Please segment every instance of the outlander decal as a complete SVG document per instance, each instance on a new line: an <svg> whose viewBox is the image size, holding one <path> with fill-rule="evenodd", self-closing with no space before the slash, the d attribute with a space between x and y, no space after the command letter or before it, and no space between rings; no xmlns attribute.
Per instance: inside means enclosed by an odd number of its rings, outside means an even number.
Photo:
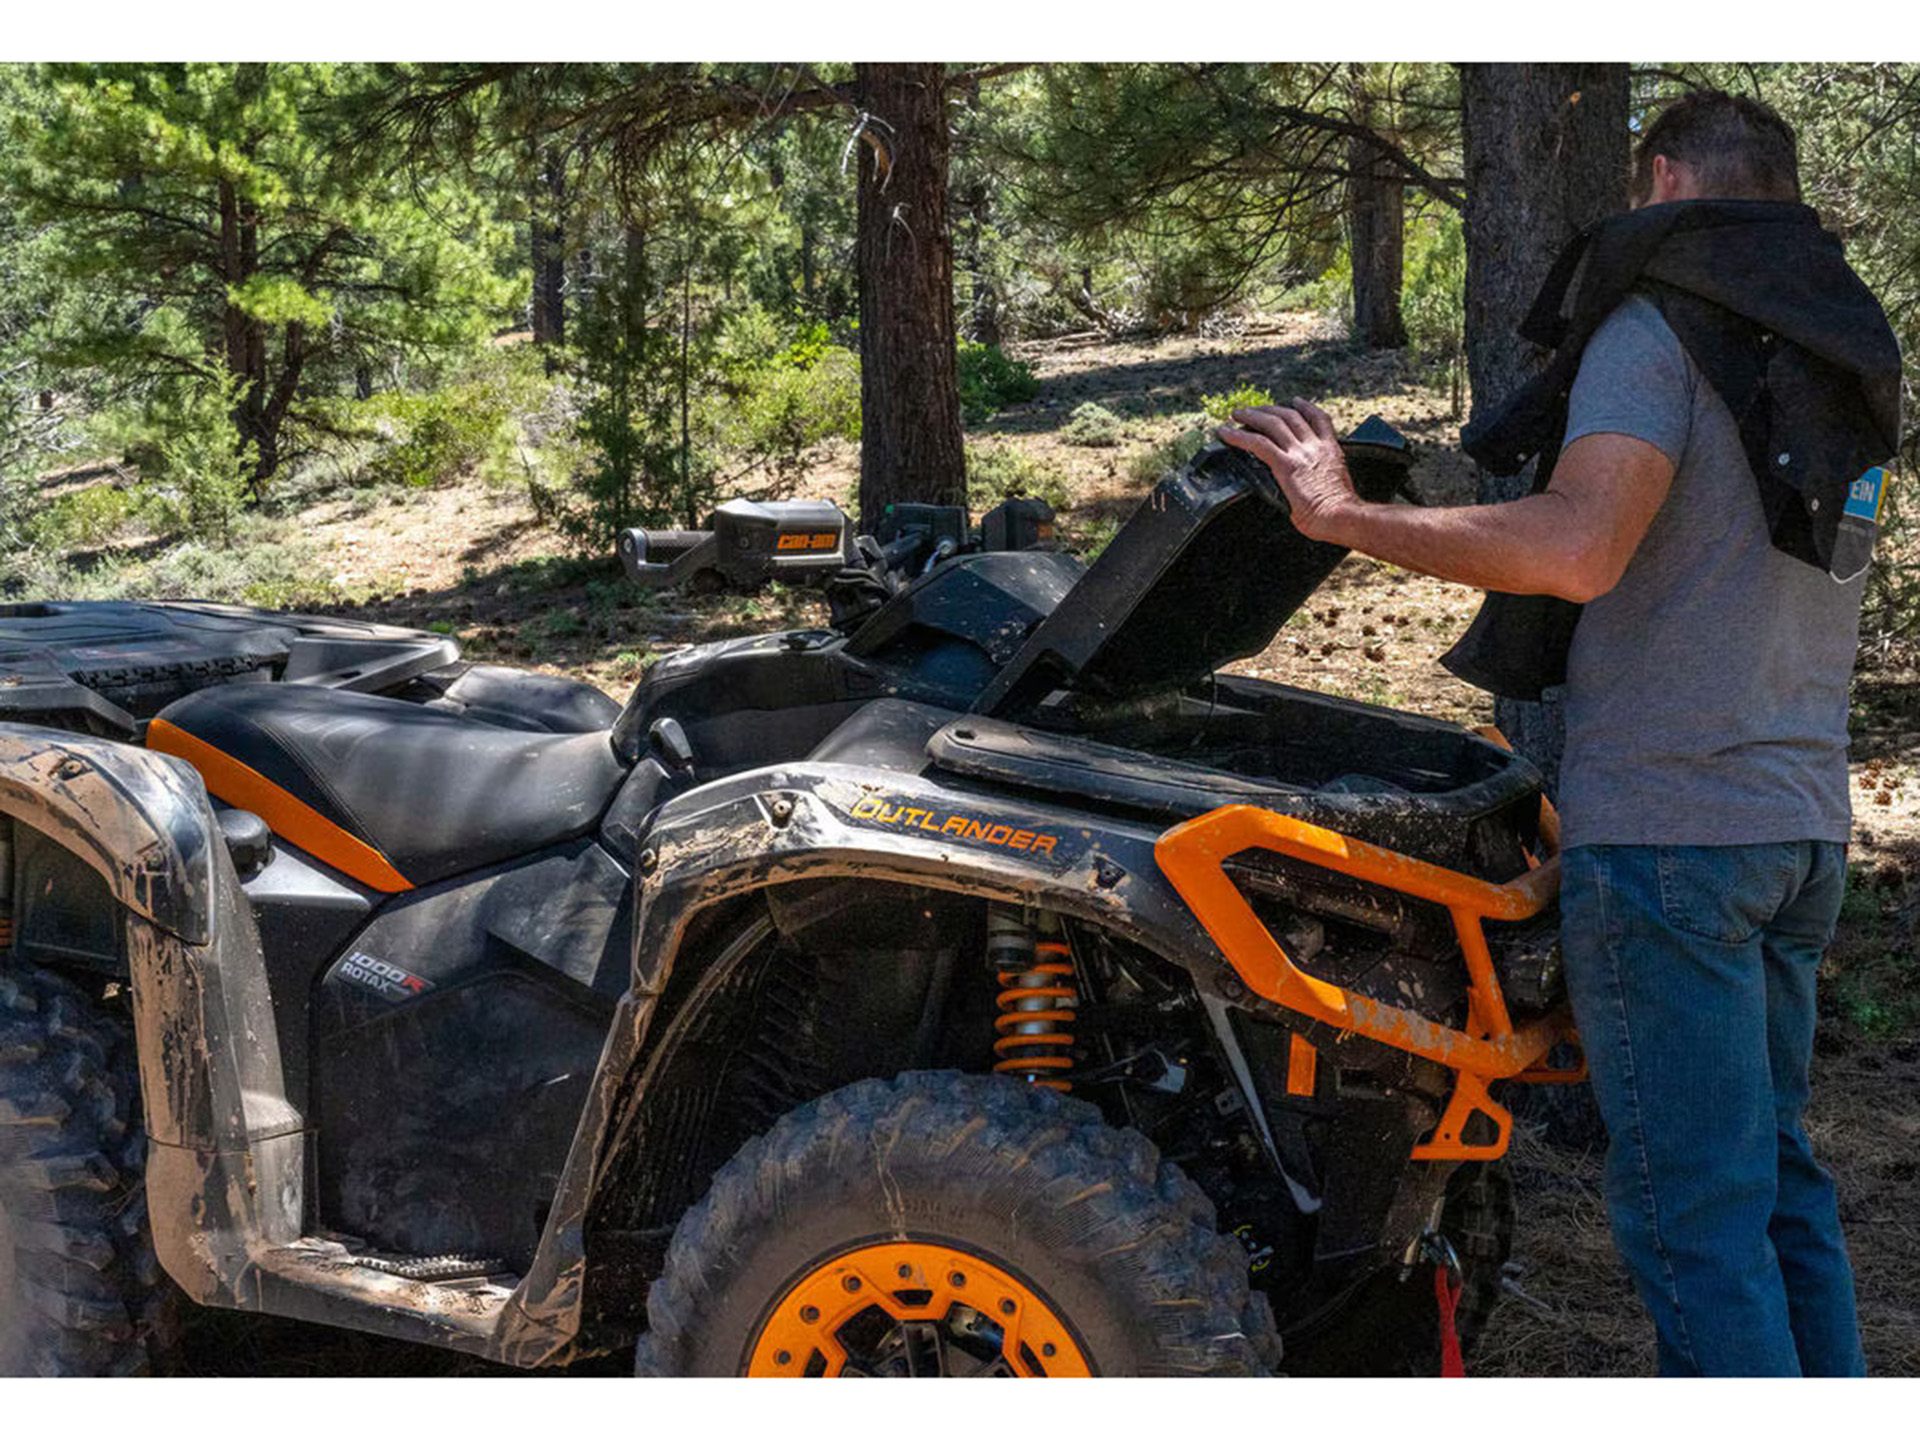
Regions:
<svg viewBox="0 0 1920 1440"><path fill-rule="evenodd" d="M978 820L952 812L891 803L877 796L864 796L851 807L850 818L906 829L913 829L972 842L1039 854L1052 854L1058 842L1057 836L1001 823Z"/></svg>

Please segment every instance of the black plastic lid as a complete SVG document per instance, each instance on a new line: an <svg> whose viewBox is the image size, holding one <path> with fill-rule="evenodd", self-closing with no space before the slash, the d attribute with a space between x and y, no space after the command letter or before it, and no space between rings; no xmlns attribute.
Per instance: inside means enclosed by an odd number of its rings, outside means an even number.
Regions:
<svg viewBox="0 0 1920 1440"><path fill-rule="evenodd" d="M1249 455L1216 442L1158 484L1084 575L982 694L974 709L999 716L1029 712L1055 690L1122 699L1183 688L1233 660L1259 653L1345 556L1346 548L1309 540L1295 528L1267 468ZM1407 459L1405 440L1377 418L1360 427L1347 441L1349 465L1360 493L1372 500L1387 501L1403 483Z"/></svg>

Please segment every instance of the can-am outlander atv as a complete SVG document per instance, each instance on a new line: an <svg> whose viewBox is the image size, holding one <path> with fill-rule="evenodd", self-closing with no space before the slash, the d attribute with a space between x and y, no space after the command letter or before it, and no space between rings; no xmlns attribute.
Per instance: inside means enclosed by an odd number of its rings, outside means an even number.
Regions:
<svg viewBox="0 0 1920 1440"><path fill-rule="evenodd" d="M800 1376L1434 1371L1452 1303L1468 1332L1492 1304L1512 1234L1499 1080L1565 1079L1542 1059L1568 1032L1554 949L1555 836L1536 771L1496 742L1450 725L1218 671L1262 649L1344 553L1299 536L1263 468L1217 445L1162 482L1090 566L1054 549L1045 507L1015 500L972 529L963 511L902 505L857 539L834 506L727 504L708 533L628 534L622 554L644 585L825 578L834 625L692 647L656 662L623 707L588 685L460 661L452 640L388 627L199 604L18 604L0 610L0 1373L113 1373L159 1365L176 1299L326 1322L533 1368L635 1349L642 1373ZM1362 491L1385 499L1404 478L1404 441L1374 421L1348 441Z"/></svg>

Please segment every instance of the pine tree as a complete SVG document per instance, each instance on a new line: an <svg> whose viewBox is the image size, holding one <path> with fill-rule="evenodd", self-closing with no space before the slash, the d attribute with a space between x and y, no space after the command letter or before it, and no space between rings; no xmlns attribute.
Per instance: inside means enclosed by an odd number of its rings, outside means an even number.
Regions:
<svg viewBox="0 0 1920 1440"><path fill-rule="evenodd" d="M128 394L147 397L179 417L203 413L206 394L226 395L236 473L256 496L300 449L299 424L317 417L307 403L368 367L478 337L508 299L509 287L494 273L489 251L498 238L469 191L414 186L370 157L350 153L339 107L367 72L347 65L254 64L50 65L37 74L33 108L14 114L4 178L27 221L57 230L57 278L89 296L89 308L48 342L50 356L65 365L96 367Z"/></svg>

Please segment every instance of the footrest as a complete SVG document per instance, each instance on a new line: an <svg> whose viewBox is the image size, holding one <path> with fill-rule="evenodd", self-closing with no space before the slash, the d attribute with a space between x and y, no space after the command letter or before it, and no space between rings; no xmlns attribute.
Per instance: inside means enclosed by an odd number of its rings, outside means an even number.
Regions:
<svg viewBox="0 0 1920 1440"><path fill-rule="evenodd" d="M354 1263L362 1268L421 1282L441 1282L453 1280L482 1278L501 1273L506 1268L503 1260L450 1254L426 1257L414 1257L367 1254L354 1256Z"/></svg>

